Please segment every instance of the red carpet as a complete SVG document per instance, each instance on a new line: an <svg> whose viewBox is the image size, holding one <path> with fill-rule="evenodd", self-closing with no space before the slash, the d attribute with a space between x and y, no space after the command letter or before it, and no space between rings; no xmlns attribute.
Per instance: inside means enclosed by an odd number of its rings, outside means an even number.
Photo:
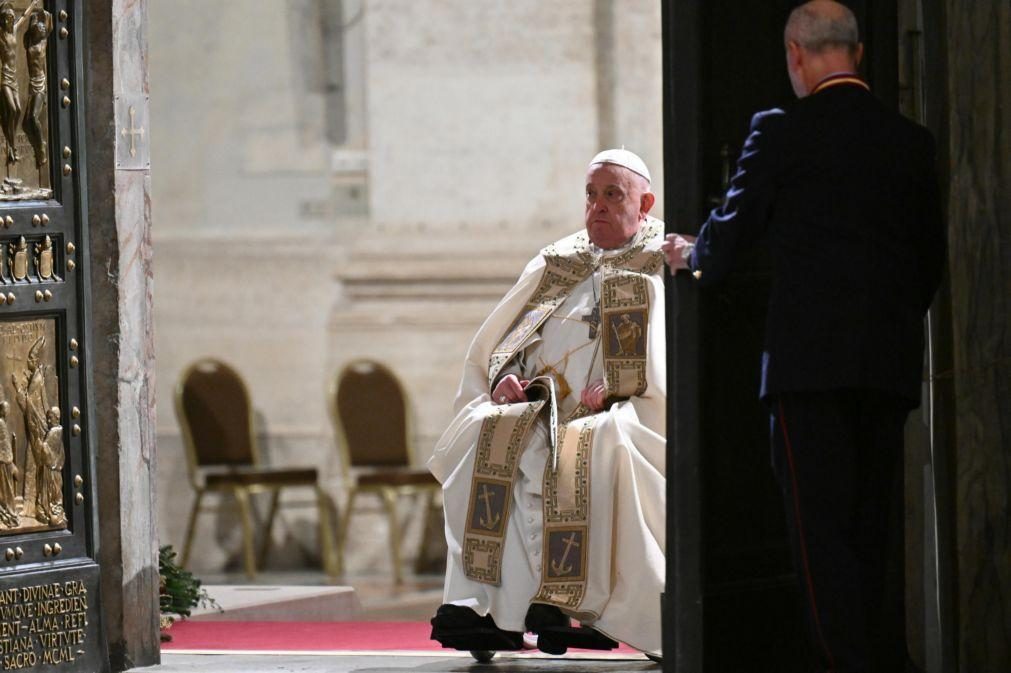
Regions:
<svg viewBox="0 0 1011 673"><path fill-rule="evenodd" d="M315 653L365 651L399 652L403 651L452 653L429 639L431 627L427 622L242 622L185 620L178 622L169 629L172 640L162 644L163 651L212 652ZM597 654L629 656L638 652L622 644L619 649Z"/></svg>
<svg viewBox="0 0 1011 673"><path fill-rule="evenodd" d="M187 620L175 624L169 630L172 640L162 645L162 650L293 651L365 650L440 650L438 643L430 640L431 625L423 622L263 622L193 621Z"/></svg>

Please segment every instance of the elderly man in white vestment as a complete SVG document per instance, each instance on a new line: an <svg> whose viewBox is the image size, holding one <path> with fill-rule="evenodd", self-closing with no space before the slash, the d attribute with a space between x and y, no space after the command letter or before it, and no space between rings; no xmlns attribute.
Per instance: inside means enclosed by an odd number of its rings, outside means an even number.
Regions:
<svg viewBox="0 0 1011 673"><path fill-rule="evenodd" d="M585 229L551 244L532 260L479 330L469 350L455 406L456 417L440 439L428 466L443 485L449 554L444 601L433 620L433 638L450 648L477 651L520 649L526 631L537 634L537 648L552 653L564 653L567 647L614 648L619 640L652 655L661 654L660 607L665 565L665 347L661 243L663 224L648 215L654 202L648 169L639 157L623 149L603 151L590 162L586 179Z"/></svg>

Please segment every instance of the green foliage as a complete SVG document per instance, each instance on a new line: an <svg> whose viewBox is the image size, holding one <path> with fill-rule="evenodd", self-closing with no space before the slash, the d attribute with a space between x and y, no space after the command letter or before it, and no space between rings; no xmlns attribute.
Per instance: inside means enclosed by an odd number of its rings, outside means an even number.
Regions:
<svg viewBox="0 0 1011 673"><path fill-rule="evenodd" d="M192 608L217 605L201 585L201 581L188 571L181 568L176 562L176 554L170 545L159 547L160 595L160 613L169 619L162 621L171 623L173 614L184 618L190 616Z"/></svg>

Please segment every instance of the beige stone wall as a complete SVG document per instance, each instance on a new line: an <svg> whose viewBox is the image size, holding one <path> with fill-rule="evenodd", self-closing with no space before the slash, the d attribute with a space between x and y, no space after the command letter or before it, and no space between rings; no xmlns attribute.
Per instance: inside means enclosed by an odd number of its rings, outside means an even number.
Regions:
<svg viewBox="0 0 1011 673"><path fill-rule="evenodd" d="M465 349L476 327L538 248L582 226L582 178L587 160L605 143L623 144L645 156L662 188L659 3L649 0L345 0L338 14L347 25L343 52L349 136L339 145L325 132L331 109L319 84L333 64L317 31L321 16L333 16L335 0L217 0L212 18L201 0L150 0L151 97L158 395L163 404L158 423L162 541L180 544L190 495L176 420L171 410L172 388L185 363L205 354L224 358L244 372L263 420L270 461L321 467L339 503L339 469L323 398L332 376L345 362L361 356L387 361L402 378L413 402L417 453L422 461L448 420ZM206 571L237 563L238 531L232 516L206 517L199 531L205 543L193 566ZM364 515L348 565L351 572L386 568L385 529ZM314 553L311 508L286 515L276 534L288 538L288 549ZM272 567L304 563L306 555L292 552Z"/></svg>

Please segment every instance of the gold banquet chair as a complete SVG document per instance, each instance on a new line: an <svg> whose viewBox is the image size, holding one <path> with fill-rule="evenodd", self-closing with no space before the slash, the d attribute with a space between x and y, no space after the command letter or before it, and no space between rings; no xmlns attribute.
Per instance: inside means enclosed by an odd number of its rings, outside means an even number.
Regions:
<svg viewBox="0 0 1011 673"><path fill-rule="evenodd" d="M203 498L210 491L232 496L238 504L242 526L244 563L247 576L255 578L257 562L254 552L254 528L251 495L270 492L271 500L260 552L260 564L264 561L270 543L272 525L279 507L281 489L288 487L314 488L318 512L321 555L324 568L332 577L341 572L334 551L333 529L330 520L329 500L319 484L316 468L281 468L263 467L253 425L253 409L245 382L233 368L217 359L205 358L192 363L182 374L175 391L175 407L186 451L189 478L196 495L187 526L181 563L184 568L188 563L198 516L203 510Z"/></svg>
<svg viewBox="0 0 1011 673"><path fill-rule="evenodd" d="M343 567L344 549L357 495L370 492L379 496L386 512L389 524L389 542L395 583L402 583L400 544L401 533L396 507L400 495L426 495L425 522L438 506L437 498L441 493L441 485L427 469L415 467L408 439L410 435L408 401L402 386L392 371L382 364L368 359L360 359L348 363L335 378L330 391L330 410L344 471L348 497L338 536L338 564Z"/></svg>

